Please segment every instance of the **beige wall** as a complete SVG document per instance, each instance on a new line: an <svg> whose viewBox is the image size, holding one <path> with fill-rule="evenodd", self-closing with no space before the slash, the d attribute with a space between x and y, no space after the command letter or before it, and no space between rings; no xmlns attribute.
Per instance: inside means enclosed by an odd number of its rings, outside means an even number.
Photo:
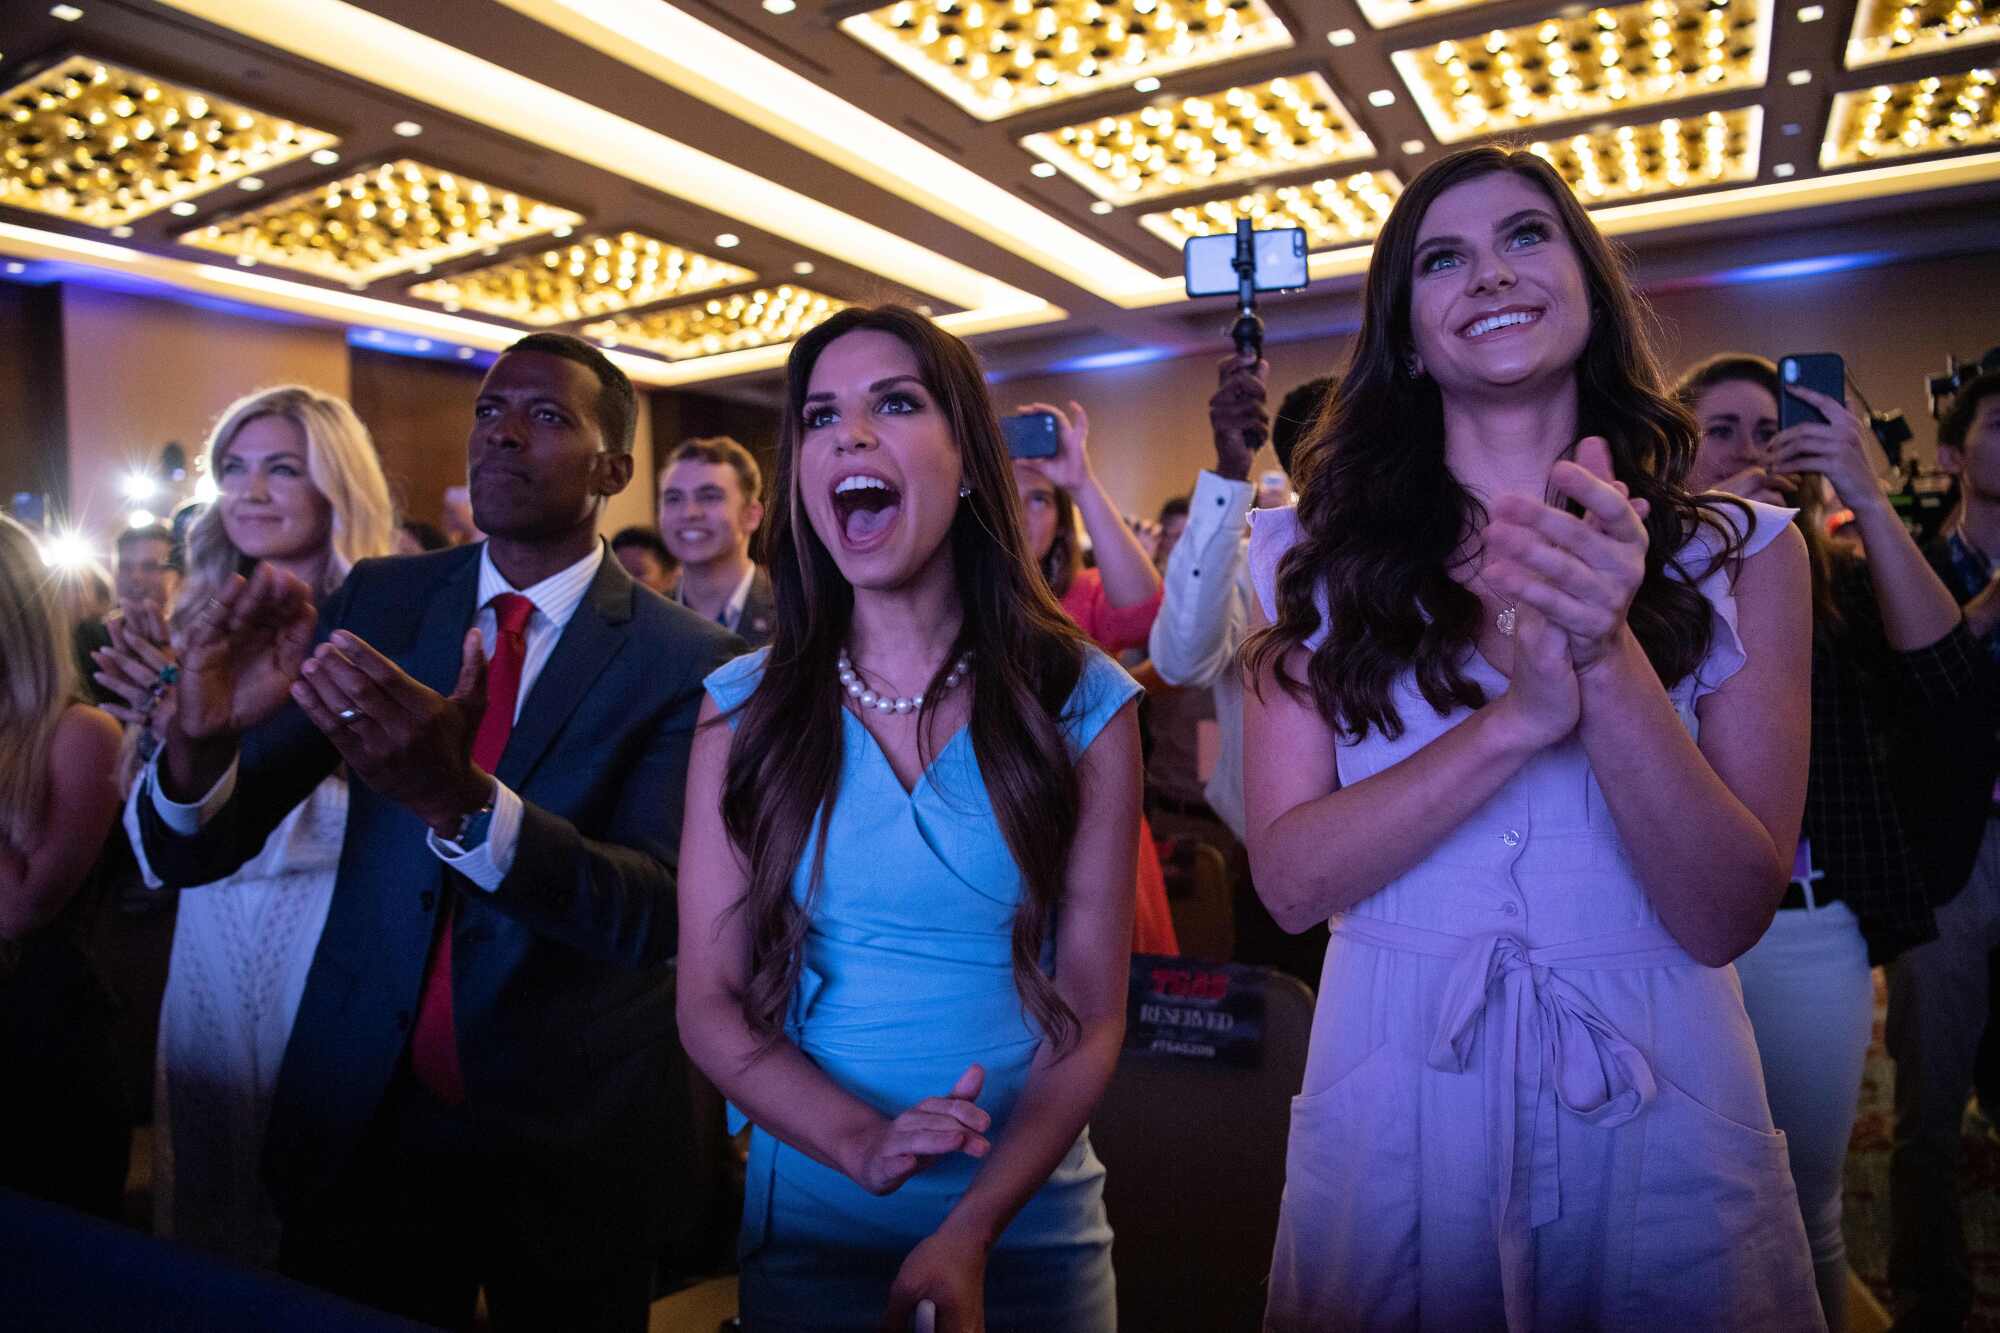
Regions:
<svg viewBox="0 0 2000 1333"><path fill-rule="evenodd" d="M626 488L607 502L600 517L600 532L608 537L627 526L653 527L656 519L651 395L642 389L638 394L638 412L635 427L633 476Z"/></svg>
<svg viewBox="0 0 2000 1333"><path fill-rule="evenodd" d="M71 286L62 291L62 326L72 514L94 535L108 538L122 513L121 479L136 463L156 457L165 442L180 441L192 462L219 412L238 396L266 386L295 382L345 397L349 392L348 351L341 331L230 315L176 302Z"/></svg>
<svg viewBox="0 0 2000 1333"><path fill-rule="evenodd" d="M1947 352L1973 358L2000 341L2000 251L1956 260L1934 260L1805 278L1652 293L1651 300L1661 321L1660 352L1670 374L1715 351L1748 350L1774 358L1789 352L1840 352L1876 409L1902 408L1926 456L1935 442L1922 385L1925 376L1942 370ZM1215 365L1228 349L1219 339L1215 354L1123 368L1012 380L994 386L996 404L1003 413L1029 401L1081 401L1091 415L1093 461L1108 491L1126 512L1151 516L1165 498L1191 489L1197 470L1212 463L1205 404L1216 382ZM1347 353L1348 337L1270 346L1272 404L1292 386L1338 368ZM1282 330L1283 309L1271 313L1273 330ZM1258 460L1258 469L1274 465L1268 448Z"/></svg>

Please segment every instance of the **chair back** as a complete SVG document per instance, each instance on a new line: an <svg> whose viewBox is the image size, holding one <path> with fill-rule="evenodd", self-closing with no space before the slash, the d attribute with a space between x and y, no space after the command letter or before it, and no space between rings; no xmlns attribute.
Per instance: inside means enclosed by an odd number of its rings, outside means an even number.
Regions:
<svg viewBox="0 0 2000 1333"><path fill-rule="evenodd" d="M1235 968L1261 978L1265 999L1262 1057L1254 1069L1126 1049L1091 1123L1092 1143L1107 1169L1105 1200L1113 1232L1120 1326L1127 1329L1254 1333L1260 1327L1283 1187L1291 1101L1301 1086L1312 1024L1314 994L1302 981L1269 968Z"/></svg>

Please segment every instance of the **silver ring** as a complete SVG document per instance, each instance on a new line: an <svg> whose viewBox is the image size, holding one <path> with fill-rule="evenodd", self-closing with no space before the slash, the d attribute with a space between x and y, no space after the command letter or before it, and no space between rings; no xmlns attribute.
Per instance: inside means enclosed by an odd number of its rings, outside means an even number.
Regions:
<svg viewBox="0 0 2000 1333"><path fill-rule="evenodd" d="M226 605L217 598L211 596L206 599L203 609L205 613L211 611L227 611Z"/></svg>
<svg viewBox="0 0 2000 1333"><path fill-rule="evenodd" d="M336 715L338 720L344 723L352 722L361 715L361 710L350 707L340 710Z"/></svg>

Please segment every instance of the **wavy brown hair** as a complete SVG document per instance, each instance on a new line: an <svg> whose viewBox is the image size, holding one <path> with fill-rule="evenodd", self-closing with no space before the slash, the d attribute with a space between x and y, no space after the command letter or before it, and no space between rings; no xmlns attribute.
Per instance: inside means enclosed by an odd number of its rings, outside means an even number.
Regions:
<svg viewBox="0 0 2000 1333"><path fill-rule="evenodd" d="M1620 259L1549 164L1527 151L1482 146L1445 156L1417 176L1399 198L1377 239L1366 281L1361 322L1348 364L1298 448L1295 469L1301 537L1280 561L1275 622L1246 644L1246 662L1255 673L1268 668L1288 693L1309 697L1337 731L1358 740L1374 727L1394 739L1404 726L1391 694L1398 677L1412 669L1421 695L1441 714L1485 704L1484 691L1465 672L1482 614L1479 597L1452 577L1452 569L1477 561L1486 509L1446 466L1442 399L1435 382L1409 369L1412 271L1422 221L1436 198L1456 185L1497 172L1518 175L1546 195L1580 261L1592 307L1591 332L1577 365L1578 433L1606 438L1615 476L1649 504L1647 568L1627 619L1661 680L1674 684L1693 672L1707 653L1712 632L1708 604L1691 583L1740 551L1743 537L1718 512L1725 499L1691 496L1682 485L1695 454L1696 432L1691 416L1666 391L1646 334L1646 314ZM1675 554L1702 523L1716 528L1722 550L1707 570L1680 571ZM1292 678L1282 658L1321 627L1320 593L1331 632L1311 657L1305 682Z"/></svg>
<svg viewBox="0 0 2000 1333"><path fill-rule="evenodd" d="M776 628L759 686L736 712L722 799L724 826L751 869L741 908L749 915L753 956L744 1007L755 1030L775 1041L799 976L812 905L820 886L827 829L842 767L843 697L835 663L850 630L854 592L808 519L799 482L805 398L816 361L832 341L860 329L890 334L908 347L959 448L969 495L962 498L947 534L964 621L957 638L925 692L917 730L924 764L934 755L933 712L951 663L963 652L972 654L970 737L993 811L1024 882L1012 932L1013 973L1024 1007L1060 1052L1070 1049L1078 1021L1041 967L1077 826L1079 779L1059 722L1084 665L1087 643L1052 598L1027 550L1011 465L978 362L965 344L906 307L845 309L803 336L791 352L767 532ZM803 907L793 896L792 883L814 831L819 835Z"/></svg>
<svg viewBox="0 0 2000 1333"><path fill-rule="evenodd" d="M1801 475L1799 492L1792 502L1798 510L1794 523L1804 538L1808 552L1815 638L1822 648L1829 647L1845 632L1845 619L1835 594L1836 577L1849 563L1860 558L1846 549L1827 532L1825 494L1817 476ZM1782 388L1776 366L1764 357L1741 353L1722 353L1699 363L1685 371L1673 390L1678 401L1699 421L1698 404L1703 395L1722 384L1742 382L1760 387L1771 395L1774 407L1782 402Z"/></svg>

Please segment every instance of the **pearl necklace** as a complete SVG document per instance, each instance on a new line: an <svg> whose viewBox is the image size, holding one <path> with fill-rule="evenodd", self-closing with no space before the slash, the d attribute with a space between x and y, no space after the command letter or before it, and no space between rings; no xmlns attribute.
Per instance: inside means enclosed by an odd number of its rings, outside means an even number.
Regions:
<svg viewBox="0 0 2000 1333"><path fill-rule="evenodd" d="M921 693L913 697L893 697L882 695L867 687L854 668L847 650L842 648L837 659L838 678L845 690L862 708L872 708L883 714L907 714L921 709L925 697ZM968 651L958 659L944 679L941 688L947 691L959 684L969 671L971 655Z"/></svg>

